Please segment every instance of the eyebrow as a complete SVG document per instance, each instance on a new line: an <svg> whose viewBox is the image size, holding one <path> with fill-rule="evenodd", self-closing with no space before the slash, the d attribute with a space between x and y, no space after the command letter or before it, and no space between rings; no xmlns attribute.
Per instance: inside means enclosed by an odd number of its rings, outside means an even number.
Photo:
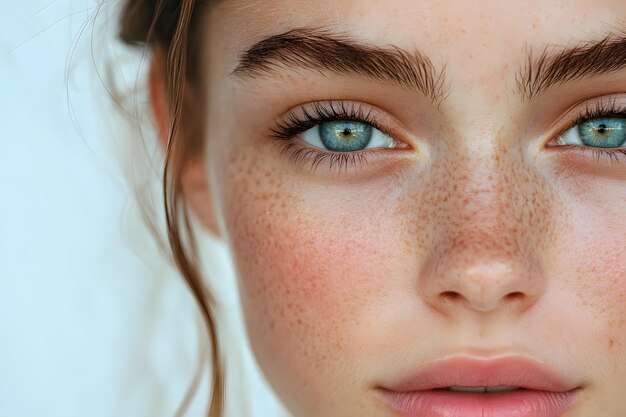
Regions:
<svg viewBox="0 0 626 417"><path fill-rule="evenodd" d="M253 78L271 74L280 68L305 69L342 74L360 75L382 81L394 83L417 90L435 102L440 102L444 94L444 75L445 67L438 71L429 59L417 51L411 53L393 45L382 47L362 44L345 35L338 35L322 29L312 28L290 30L284 33L268 37L255 44L242 54L236 67L231 74L236 76Z"/></svg>
<svg viewBox="0 0 626 417"><path fill-rule="evenodd" d="M609 34L599 41L591 42L585 42L570 48L561 48L555 52L555 46L547 46L537 58L533 57L532 49L528 49L526 64L523 70L517 76L517 85L519 93L529 100L556 85L610 73L626 68L626 31Z"/></svg>

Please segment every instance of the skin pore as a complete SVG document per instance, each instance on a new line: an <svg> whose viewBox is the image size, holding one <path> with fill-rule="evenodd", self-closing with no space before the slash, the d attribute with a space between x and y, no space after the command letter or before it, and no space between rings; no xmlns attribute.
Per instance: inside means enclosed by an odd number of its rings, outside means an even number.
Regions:
<svg viewBox="0 0 626 417"><path fill-rule="evenodd" d="M435 360L461 355L482 358L517 356L531 359L562 375L581 394L565 416L622 417L626 411L622 393L626 371L626 153L558 142L585 111L626 109L626 4L621 0L533 0L522 2L323 0L224 0L209 8L203 20L201 81L188 87L195 98L206 146L196 169L189 172L190 204L209 227L229 243L237 270L248 333L254 353L270 384L296 417L396 416L376 393ZM389 146L361 151L360 156L321 155L300 133L286 139L274 137L292 120L315 114L318 108L357 113L393 139ZM416 70L399 78L383 64L368 72L359 50L384 52ZM156 122L167 119L166 105L158 83L152 83ZM329 59L314 58L305 46L312 40L322 43ZM271 37L290 32L290 47ZM337 63L348 54L354 62ZM332 56L333 44L342 53Z"/></svg>

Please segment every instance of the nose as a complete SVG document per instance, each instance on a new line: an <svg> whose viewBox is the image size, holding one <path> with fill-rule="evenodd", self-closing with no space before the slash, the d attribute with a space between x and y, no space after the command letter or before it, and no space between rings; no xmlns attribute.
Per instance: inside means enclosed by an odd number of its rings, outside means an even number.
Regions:
<svg viewBox="0 0 626 417"><path fill-rule="evenodd" d="M422 295L426 302L439 311L449 313L460 308L485 313L501 310L523 312L535 303L543 291L545 280L540 279L540 271L533 271L532 263L520 257L513 257L506 253L499 253L497 248L486 249L483 240L482 245L475 243L471 252L459 251L458 247L425 266ZM475 251L477 247L482 247L482 250Z"/></svg>
<svg viewBox="0 0 626 417"><path fill-rule="evenodd" d="M437 177L447 179L435 184L429 190L438 199L429 201L437 210L433 215L421 217L432 219L426 226L429 236L436 237L427 244L419 269L419 288L422 300L439 311L450 314L454 311L469 311L484 313L504 310L522 312L534 305L544 292L547 284L544 268L550 255L550 237L553 229L549 214L556 209L550 189L534 171L532 167L519 163L523 158L517 154L500 152L500 158L484 158L490 151L496 156L496 149L485 149L483 153L475 153L473 159L457 157L448 169L441 163Z"/></svg>
<svg viewBox="0 0 626 417"><path fill-rule="evenodd" d="M510 264L503 262L492 262L469 266L464 272L465 278L452 280L450 288L440 294L450 300L461 298L469 307L477 311L487 312L498 308L500 304L511 303L517 301L528 301L529 296L528 291L523 288L523 282L516 277L516 273Z"/></svg>

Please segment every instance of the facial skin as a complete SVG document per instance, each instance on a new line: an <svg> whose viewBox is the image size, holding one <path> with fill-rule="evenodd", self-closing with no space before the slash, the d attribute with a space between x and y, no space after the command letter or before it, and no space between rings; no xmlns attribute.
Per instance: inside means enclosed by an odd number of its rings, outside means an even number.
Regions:
<svg viewBox="0 0 626 417"><path fill-rule="evenodd" d="M487 358L515 355L533 359L565 376L572 385L583 388L578 400L565 416L623 417L626 411L623 393L626 372L626 155L615 153L613 158L555 142L583 110L603 102L626 106L626 66L615 72L563 81L531 97L520 94L518 81L530 54L537 59L549 44L552 52L603 39L610 32L626 31L626 3L622 0L550 0L470 2L463 1L363 0L269 0L261 1L224 0L207 12L202 44L204 57L203 83L206 147L202 163L208 193L198 211L212 212L234 255L249 336L257 361L280 397L296 417L394 416L394 412L376 396L375 389L393 383L433 361L458 354ZM242 54L264 38L300 28L324 28L327 33L348 36L359 44L380 47L391 45L427 56L441 85L436 99L406 85L358 75L275 66L271 72L233 76ZM270 138L272 128L308 103L331 101L360 103L402 147L366 151L367 162L346 163L341 171L326 158L313 170L311 159L294 158L294 147L284 150L287 141ZM307 145L294 137L295 149Z"/></svg>

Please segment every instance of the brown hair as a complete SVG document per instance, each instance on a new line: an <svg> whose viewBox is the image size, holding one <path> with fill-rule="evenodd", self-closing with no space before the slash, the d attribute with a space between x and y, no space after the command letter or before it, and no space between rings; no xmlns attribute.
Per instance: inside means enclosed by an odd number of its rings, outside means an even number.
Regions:
<svg viewBox="0 0 626 417"><path fill-rule="evenodd" d="M206 325L211 344L212 374L212 396L209 409L209 417L219 417L223 415L224 392L224 373L217 338L214 310L215 302L210 292L203 283L197 259L197 251L193 232L191 228L188 209L184 203L184 189L182 179L185 168L193 155L199 155L198 149L202 147L201 139L203 135L189 134L184 109L184 93L186 82L194 82L194 69L199 60L197 55L199 48L193 48L201 12L212 0L125 0L125 6L122 12L120 26L120 38L128 44L142 45L150 50L161 49L166 57L165 64L166 93L170 106L169 130L166 145L162 187L163 187L167 234L174 262L182 274L199 307ZM182 411L186 408L189 398L182 404Z"/></svg>

